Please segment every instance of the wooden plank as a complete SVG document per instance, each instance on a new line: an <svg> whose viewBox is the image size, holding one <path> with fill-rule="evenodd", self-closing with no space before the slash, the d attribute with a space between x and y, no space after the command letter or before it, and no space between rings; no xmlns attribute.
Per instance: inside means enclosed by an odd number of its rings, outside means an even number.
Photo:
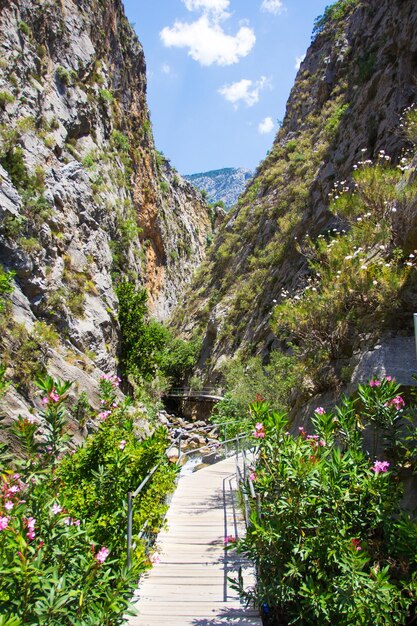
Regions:
<svg viewBox="0 0 417 626"><path fill-rule="evenodd" d="M226 577L236 575L241 564L245 579L253 580L253 571L246 560L231 552L224 550L224 535L244 534L239 510L235 509L230 489L234 483L235 459L231 458L198 471L194 474L180 478L179 485L173 497L167 517L168 527L160 533L157 543L161 561L141 579L139 589L135 592L139 616L127 618L130 626L261 626L261 621L256 612L241 605L235 591L230 588Z"/></svg>

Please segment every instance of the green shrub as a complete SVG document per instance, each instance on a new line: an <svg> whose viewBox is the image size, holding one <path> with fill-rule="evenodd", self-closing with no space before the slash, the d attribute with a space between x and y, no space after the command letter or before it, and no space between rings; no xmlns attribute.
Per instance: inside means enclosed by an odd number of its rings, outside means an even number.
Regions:
<svg viewBox="0 0 417 626"><path fill-rule="evenodd" d="M121 152L129 152L130 148L130 143L129 139L126 135L121 132L117 130L113 130L111 136L111 143L114 149Z"/></svg>
<svg viewBox="0 0 417 626"><path fill-rule="evenodd" d="M168 193L170 188L168 183L164 180L160 180L159 182L159 186L161 191L163 194L167 194Z"/></svg>
<svg viewBox="0 0 417 626"><path fill-rule="evenodd" d="M330 22L336 23L344 19L344 18L351 9L359 5L360 0L338 0L331 5L326 7L324 14L316 18L313 29L313 37L321 33Z"/></svg>
<svg viewBox="0 0 417 626"><path fill-rule="evenodd" d="M22 33L27 37L28 37L30 40L32 36L32 32L30 27L27 23L22 20L21 19L18 23L18 27L21 33Z"/></svg>
<svg viewBox="0 0 417 626"><path fill-rule="evenodd" d="M245 490L253 505L248 532L238 548L257 565L258 581L255 590L246 590L237 582L241 594L261 607L269 623L315 626L350 626L411 624L416 587L417 564L414 557L417 547L417 519L401 510L403 468L410 464L409 453L414 451L416 434L412 428L408 453L397 437L393 447L389 434L405 428L407 420L404 401L395 382L388 378L360 386L358 399L343 398L341 404L332 412L319 407L315 410L311 435L301 426L297 435L290 435L286 415L271 410L267 403L257 401L251 408L255 440L259 445L257 461L249 477L258 495L257 507L246 483ZM367 455L363 450L363 428L375 428L384 435L385 446Z"/></svg>
<svg viewBox="0 0 417 626"><path fill-rule="evenodd" d="M339 128L342 119L345 113L349 108L350 105L347 103L336 108L332 114L327 121L325 126L325 130L328 135L332 137L335 137Z"/></svg>
<svg viewBox="0 0 417 626"><path fill-rule="evenodd" d="M77 78L77 74L74 70L70 70L60 65L56 69L55 75L61 83L67 86L72 86Z"/></svg>
<svg viewBox="0 0 417 626"><path fill-rule="evenodd" d="M13 281L15 274L14 272L6 271L0 264L0 314L4 313L6 309L8 300L7 299L7 295L11 294L14 290L14 286Z"/></svg>
<svg viewBox="0 0 417 626"><path fill-rule="evenodd" d="M131 413L127 415L127 405L115 408L115 388L119 380L114 376L105 376L100 383L104 417L98 432L72 455L66 446L68 431L66 407L69 384L47 377L37 380L42 396L40 413L26 418L20 416L11 428L25 454L25 460L20 462L10 458L4 446L0 445L3 485L0 501L0 612L2 625L43 624L50 626L81 626L87 624L110 626L121 624L139 575L149 566L147 550L138 537L131 572L125 569L126 552L125 537L127 491L134 489L156 462L161 461L161 465L135 503L134 516L134 533L136 537L146 520L153 533L157 532L166 508L165 496L173 487L175 467L169 465L165 455L166 435L161 429L148 440L140 441L135 437ZM4 368L0 368L0 392L5 393Z"/></svg>
<svg viewBox="0 0 417 626"><path fill-rule="evenodd" d="M3 110L4 109L6 105L14 102L15 98L10 92L2 90L1 92L0 90L0 106Z"/></svg>
<svg viewBox="0 0 417 626"><path fill-rule="evenodd" d="M196 340L188 342L173 337L169 330L160 323L148 318L147 301L147 293L145 289L137 290L131 282L123 281L117 286L116 291L119 301L119 319L122 339L121 364L125 373L138 383L145 381L149 383L155 378L167 379L176 384L183 382L195 364L200 347L200 342Z"/></svg>
<svg viewBox="0 0 417 626"><path fill-rule="evenodd" d="M99 97L102 103L107 104L112 104L114 101L114 95L109 90L105 89L100 89L99 92Z"/></svg>

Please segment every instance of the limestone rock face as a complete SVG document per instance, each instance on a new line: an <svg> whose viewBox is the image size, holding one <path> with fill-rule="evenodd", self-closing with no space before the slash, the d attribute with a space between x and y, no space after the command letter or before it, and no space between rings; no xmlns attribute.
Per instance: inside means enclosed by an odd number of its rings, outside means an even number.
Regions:
<svg viewBox="0 0 417 626"><path fill-rule="evenodd" d="M17 380L19 359L13 359L13 351L20 353L35 331L37 350L50 343L49 330L56 334L54 351L61 356L52 358L55 375L77 375L63 366L69 360L95 383L100 371L115 371L120 341L117 317L118 304L114 287L116 280L127 279L148 289L151 311L158 319L166 319L205 254L207 236L212 232L213 216L197 191L172 169L164 157L155 150L146 99L146 66L142 47L127 20L120 0L21 0L0 1L0 261L5 271L15 272L12 314L3 322L2 357ZM52 356L46 352L41 360L46 367ZM29 391L19 390L30 404Z"/></svg>
<svg viewBox="0 0 417 626"><path fill-rule="evenodd" d="M401 131L401 116L405 109L416 102L417 38L417 5L411 0L371 0L351 4L339 21L335 20L317 34L300 68L288 102L285 118L268 156L259 166L247 189L225 222L197 279L192 286L193 299L176 314L177 327L186 333L195 332L196 325L205 336L199 368L210 382L217 380L225 358L231 359L236 353L259 354L267 361L270 350L282 348L270 325L270 321L275 305L285 297L293 297L305 288L309 271L308 262L300 243L309 234L313 240L335 226L335 216L329 212L329 195L335 182L349 179L354 164L365 159L376 159L381 149L397 163L407 142ZM411 334L410 324L401 329L404 320L410 320L416 300L413 296L404 307L395 329L405 335ZM353 338L353 349L369 350L375 343L375 335L366 347L360 338ZM416 221L407 236L409 252L416 240ZM354 370L359 357L355 357L347 366Z"/></svg>

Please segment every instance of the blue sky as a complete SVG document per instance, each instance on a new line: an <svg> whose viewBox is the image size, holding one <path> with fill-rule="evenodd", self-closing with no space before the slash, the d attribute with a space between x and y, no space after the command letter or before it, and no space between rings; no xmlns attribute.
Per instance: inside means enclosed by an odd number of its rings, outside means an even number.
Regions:
<svg viewBox="0 0 417 626"><path fill-rule="evenodd" d="M277 120L284 118L286 101L295 78L297 60L303 57L309 45L314 19L323 12L328 0L123 0L128 18L132 22L145 51L148 75L148 100L156 145L183 175L227 167L245 167L254 169L270 149L277 129Z"/></svg>

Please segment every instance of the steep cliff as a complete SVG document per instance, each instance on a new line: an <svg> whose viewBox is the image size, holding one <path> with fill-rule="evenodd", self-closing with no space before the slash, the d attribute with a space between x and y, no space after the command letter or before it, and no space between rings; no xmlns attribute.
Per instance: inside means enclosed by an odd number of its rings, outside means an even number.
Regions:
<svg viewBox="0 0 417 626"><path fill-rule="evenodd" d="M260 164L254 178L221 231L192 289L189 306L177 313L176 324L184 333L195 332L196 325L206 334L199 368L212 380L218 378L225 363L238 354L244 361L251 355L259 353L267 364L271 350L278 349L285 355L297 355L298 365L303 364L300 382L310 396L336 387L348 380L361 354L385 333L411 333L411 313L416 305L415 281L404 276L382 302L372 292L373 281L359 286L338 284L338 277L343 274L342 267L328 271L329 260L320 249L320 237L328 244L336 235L347 247L356 245L350 216L339 217L330 205L339 181L343 192L354 193L359 182L352 177L353 168L371 168L370 161L388 161L393 172L410 143L400 119L404 110L416 101L415 75L417 68L417 8L413 0L369 0L338 0L316 24L314 40L301 66L289 99L284 121L267 158ZM375 233L364 249L369 258L406 263L415 246L415 194L410 173L415 166L412 160L403 173L399 169L385 201L382 187L377 204L395 206L394 190L407 187L407 205L399 208L408 210L407 227L400 237L398 228L390 223L388 239L381 242ZM333 299L345 308L333 316L334 304L326 287L332 282L334 287ZM371 267L364 261L352 274L359 275ZM355 301L356 295L363 305L351 310L349 300ZM307 293L317 293L321 304L307 299ZM351 254L346 253L345 266L358 252L354 248ZM367 215L380 228L376 213ZM320 262L328 283L320 277ZM298 300L306 306L296 310ZM362 206L366 211L367 200L362 198ZM317 329L320 318L327 320ZM379 244L387 247L376 252Z"/></svg>
<svg viewBox="0 0 417 626"><path fill-rule="evenodd" d="M99 370L115 371L120 342L117 318L118 305L114 286L122 277L147 288L152 313L161 320L168 316L205 253L207 235L212 231L212 217L198 192L171 168L165 158L155 150L146 98L146 70L143 50L126 18L121 0L44 0L0 1L0 260L3 267L0 277L5 284L13 278L14 289L2 318L1 353L17 388L7 395L11 414L24 409L31 390L29 380L40 366L46 366L54 374L77 381L93 395Z"/></svg>

